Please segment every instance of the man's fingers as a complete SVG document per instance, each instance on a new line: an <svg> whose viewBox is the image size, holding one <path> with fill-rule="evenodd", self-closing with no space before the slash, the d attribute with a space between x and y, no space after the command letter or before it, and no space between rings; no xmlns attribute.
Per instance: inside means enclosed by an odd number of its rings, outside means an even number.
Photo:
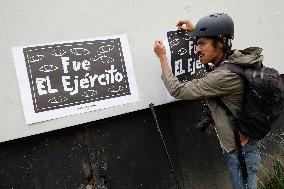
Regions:
<svg viewBox="0 0 284 189"><path fill-rule="evenodd" d="M163 45L162 41L158 40L155 41L155 46L162 46Z"/></svg>
<svg viewBox="0 0 284 189"><path fill-rule="evenodd" d="M184 23L185 25L185 21L183 20L179 20L176 25L177 27L181 27Z"/></svg>
<svg viewBox="0 0 284 189"><path fill-rule="evenodd" d="M156 40L154 44L154 51L156 51L160 46L160 44L158 40Z"/></svg>
<svg viewBox="0 0 284 189"><path fill-rule="evenodd" d="M160 57L165 55L165 50L166 52L165 47L162 42L161 40L156 40L154 46L154 52L156 53L157 57Z"/></svg>
<svg viewBox="0 0 284 189"><path fill-rule="evenodd" d="M178 28L179 29L185 30L191 32L193 32L195 29L194 25L192 24L190 20L182 20L178 21L176 25Z"/></svg>

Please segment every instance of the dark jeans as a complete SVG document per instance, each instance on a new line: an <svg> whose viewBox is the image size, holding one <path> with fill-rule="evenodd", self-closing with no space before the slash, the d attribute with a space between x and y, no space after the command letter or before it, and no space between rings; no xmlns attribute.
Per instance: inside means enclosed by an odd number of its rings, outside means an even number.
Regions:
<svg viewBox="0 0 284 189"><path fill-rule="evenodd" d="M256 189L257 187L257 178L256 174L260 167L260 160L261 160L259 148L260 146L260 142L255 140L250 140L246 145L242 147L243 154L245 158L247 170L248 172L248 182L247 189ZM237 152L233 152L229 153L225 153L225 158L227 162L232 185L234 189L245 189L242 178L242 174L239 162L237 156Z"/></svg>

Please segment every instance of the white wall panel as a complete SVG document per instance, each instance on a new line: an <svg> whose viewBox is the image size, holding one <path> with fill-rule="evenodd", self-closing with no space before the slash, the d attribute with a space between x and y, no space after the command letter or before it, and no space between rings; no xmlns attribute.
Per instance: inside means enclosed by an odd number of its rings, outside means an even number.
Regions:
<svg viewBox="0 0 284 189"><path fill-rule="evenodd" d="M198 18L214 12L225 12L233 17L235 24L235 33L234 48L245 48L249 46L261 46L264 50L264 63L278 69L280 73L284 73L284 58L283 54L284 34L284 1L280 0L218 0L214 1L198 0L182 0L178 1L166 0L161 1L121 0L109 0L105 1L91 0L50 0L46 1L40 0L1 0L0 5L0 63L1 67L0 82L0 142L50 131L105 118L145 108L152 102L156 105L168 103L167 97L160 76L160 66L153 52L153 44L155 39L161 38L162 31L174 28L177 20L187 18L196 23ZM12 48L18 46L26 46L34 44L38 44L115 35L118 34L127 34L136 77L140 101L135 103L77 115L30 125L25 124L24 116L16 74L12 53Z"/></svg>

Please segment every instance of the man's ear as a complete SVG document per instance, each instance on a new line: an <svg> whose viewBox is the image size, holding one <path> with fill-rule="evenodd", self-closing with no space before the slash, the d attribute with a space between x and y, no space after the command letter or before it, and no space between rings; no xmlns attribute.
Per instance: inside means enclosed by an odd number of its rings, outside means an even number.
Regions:
<svg viewBox="0 0 284 189"><path fill-rule="evenodd" d="M229 41L229 39L225 37L223 37L222 40L224 45L228 43Z"/></svg>
<svg viewBox="0 0 284 189"><path fill-rule="evenodd" d="M219 40L217 43L217 48L221 50L223 50L224 46L225 48L225 43L224 42Z"/></svg>

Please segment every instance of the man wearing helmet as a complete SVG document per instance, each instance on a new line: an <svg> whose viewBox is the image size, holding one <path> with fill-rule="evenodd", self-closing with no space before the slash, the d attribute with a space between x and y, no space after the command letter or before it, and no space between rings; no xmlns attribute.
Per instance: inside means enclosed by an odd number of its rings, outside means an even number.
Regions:
<svg viewBox="0 0 284 189"><path fill-rule="evenodd" d="M228 115L222 106L217 102L216 97L237 117L241 110L241 104L245 88L243 79L239 75L228 70L220 70L216 69L219 65L227 62L235 64L240 64L247 65L256 59L262 58L261 51L254 51L252 56L250 52L244 54L237 50L231 51L231 41L234 37L234 24L232 18L226 14L221 14L217 13L201 18L195 26L188 20L182 20L177 23L177 27L181 29L186 30L192 33L197 41L197 52L200 62L206 66L208 72L205 77L199 79L195 79L186 83L181 82L171 73L167 62L166 49L161 41L155 41L154 50L161 63L162 73L162 79L170 94L177 99L191 100L202 99L206 99L214 122L214 126L227 162L231 181L234 189L239 189L248 188L253 189L257 188L257 178L256 174L259 169L260 164L259 141L253 140L239 133L241 148L245 164L240 164L240 159L236 145L234 132L232 126L232 116ZM208 62L214 65L212 70L209 70Z"/></svg>

